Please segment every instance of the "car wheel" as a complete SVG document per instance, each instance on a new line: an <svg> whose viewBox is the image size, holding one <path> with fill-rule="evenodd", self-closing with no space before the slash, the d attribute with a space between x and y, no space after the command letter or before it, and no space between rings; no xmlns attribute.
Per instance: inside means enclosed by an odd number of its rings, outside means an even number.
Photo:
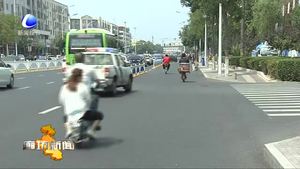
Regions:
<svg viewBox="0 0 300 169"><path fill-rule="evenodd" d="M12 75L10 78L10 82L7 86L7 88L12 89L14 86L14 77Z"/></svg>
<svg viewBox="0 0 300 169"><path fill-rule="evenodd" d="M111 86L110 89L109 94L112 96L116 96L117 92L117 88L116 81L114 81Z"/></svg>
<svg viewBox="0 0 300 169"><path fill-rule="evenodd" d="M132 91L132 87L133 79L131 76L128 83L124 88L126 93L128 93Z"/></svg>

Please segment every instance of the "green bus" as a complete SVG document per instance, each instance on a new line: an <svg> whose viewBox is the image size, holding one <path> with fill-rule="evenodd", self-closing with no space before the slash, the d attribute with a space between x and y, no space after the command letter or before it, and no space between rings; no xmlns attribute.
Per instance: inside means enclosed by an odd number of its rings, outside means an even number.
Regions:
<svg viewBox="0 0 300 169"><path fill-rule="evenodd" d="M72 30L66 34L65 53L66 58L66 62L69 66L70 65L75 63L75 58L74 56L76 53L85 51L86 48L96 48L105 47L114 48L118 49L119 47L117 36L108 31L103 29L93 28L88 28L90 29Z"/></svg>

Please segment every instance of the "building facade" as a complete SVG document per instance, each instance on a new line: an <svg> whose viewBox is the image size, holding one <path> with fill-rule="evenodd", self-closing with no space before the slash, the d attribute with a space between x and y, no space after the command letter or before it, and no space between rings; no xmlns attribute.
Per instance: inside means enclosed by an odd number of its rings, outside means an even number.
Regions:
<svg viewBox="0 0 300 169"><path fill-rule="evenodd" d="M54 0L15 0L15 7L14 6L14 0L0 0L0 12L7 14L15 15L21 18L27 14L31 14L35 16L38 20L38 24L36 28L30 31L24 30L18 32L20 36L26 36L31 37L28 39L32 39L32 43L28 45L33 47L28 48L20 47L20 50L18 50L18 53L26 54L31 54L27 52L32 52L32 54L43 54L50 53L59 50L55 43L57 40L57 38L63 38L65 32L69 31L69 15L68 6L60 3ZM12 54L16 51L14 45L10 45L9 49L9 53ZM16 9L14 13L14 8Z"/></svg>

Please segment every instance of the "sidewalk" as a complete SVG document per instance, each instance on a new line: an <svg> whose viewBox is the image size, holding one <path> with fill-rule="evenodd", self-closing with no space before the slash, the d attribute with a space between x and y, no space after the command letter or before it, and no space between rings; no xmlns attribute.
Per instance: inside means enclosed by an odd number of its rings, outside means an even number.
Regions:
<svg viewBox="0 0 300 169"><path fill-rule="evenodd" d="M237 83L266 83L267 81L259 76L257 74L255 71L239 70L229 69L229 74L226 78L225 75L225 70L223 67L222 71L222 75L220 76L218 75L218 71L211 68L204 67L200 67L200 69L206 78L211 79L223 81L225 81Z"/></svg>
<svg viewBox="0 0 300 169"><path fill-rule="evenodd" d="M264 155L266 159L270 166L270 167L274 168L293 169L300 168L300 137L296 137L290 139L268 144L265 145Z"/></svg>

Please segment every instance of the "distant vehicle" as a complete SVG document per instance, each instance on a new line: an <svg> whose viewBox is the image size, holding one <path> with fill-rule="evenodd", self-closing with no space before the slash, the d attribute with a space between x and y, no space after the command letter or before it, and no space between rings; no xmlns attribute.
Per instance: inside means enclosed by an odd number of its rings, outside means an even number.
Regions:
<svg viewBox="0 0 300 169"><path fill-rule="evenodd" d="M128 56L124 55L120 54L122 55L120 55L122 59L125 63L130 64L130 61L128 60Z"/></svg>
<svg viewBox="0 0 300 169"><path fill-rule="evenodd" d="M132 64L143 64L144 63L144 59L140 56L136 55L133 55L128 57L128 61Z"/></svg>
<svg viewBox="0 0 300 169"><path fill-rule="evenodd" d="M153 60L155 61L153 61L155 65L160 64L162 64L163 58L163 54L154 54L153 56Z"/></svg>
<svg viewBox="0 0 300 169"><path fill-rule="evenodd" d="M7 64L5 64L0 58L0 85L3 86L1 85L6 85L6 87L11 89L12 88L14 87L14 74L11 68L11 65Z"/></svg>
<svg viewBox="0 0 300 169"><path fill-rule="evenodd" d="M4 58L6 56L4 54L0 54L0 58Z"/></svg>
<svg viewBox="0 0 300 169"><path fill-rule="evenodd" d="M34 56L30 55L26 57L25 56L25 60L34 61L36 58Z"/></svg>
<svg viewBox="0 0 300 169"><path fill-rule="evenodd" d="M25 61L25 56L22 54L18 54L17 58L19 62L20 61Z"/></svg>
<svg viewBox="0 0 300 169"><path fill-rule="evenodd" d="M265 56L275 56L279 54L278 50L271 46L264 46L266 47L262 47L260 50L260 55Z"/></svg>
<svg viewBox="0 0 300 169"><path fill-rule="evenodd" d="M145 55L145 62L148 66L153 65L153 59L151 55Z"/></svg>
<svg viewBox="0 0 300 169"><path fill-rule="evenodd" d="M117 95L117 88L122 86L125 90L125 92L131 92L132 88L133 80L133 75L131 67L123 61L121 55L115 52L108 50L111 48L98 48L96 51L95 49L91 50L87 49L87 52L83 52L85 59L84 63L90 67L96 70L95 72L98 80L94 84L92 89L96 92L106 92L113 96Z"/></svg>
<svg viewBox="0 0 300 169"><path fill-rule="evenodd" d="M84 52L86 48L99 48L101 47L116 48L118 47L118 43L117 36L106 30L102 29L94 28L89 28L91 29L72 30L68 32L66 36L65 51L67 62L71 64L71 65L75 63L75 59L74 55L79 52Z"/></svg>

